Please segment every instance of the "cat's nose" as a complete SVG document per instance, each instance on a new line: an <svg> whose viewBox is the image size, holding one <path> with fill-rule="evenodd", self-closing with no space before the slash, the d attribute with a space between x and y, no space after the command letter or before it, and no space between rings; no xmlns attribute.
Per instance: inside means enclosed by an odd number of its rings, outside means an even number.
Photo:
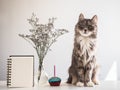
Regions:
<svg viewBox="0 0 120 90"><path fill-rule="evenodd" d="M87 29L84 29L85 34L87 31Z"/></svg>

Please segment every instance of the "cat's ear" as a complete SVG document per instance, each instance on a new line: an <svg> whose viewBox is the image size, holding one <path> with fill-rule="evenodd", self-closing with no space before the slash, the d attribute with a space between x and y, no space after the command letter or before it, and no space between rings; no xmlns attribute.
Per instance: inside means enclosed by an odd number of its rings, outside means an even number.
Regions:
<svg viewBox="0 0 120 90"><path fill-rule="evenodd" d="M94 15L92 18L92 22L95 24L97 24L98 19L97 16L98 15Z"/></svg>
<svg viewBox="0 0 120 90"><path fill-rule="evenodd" d="M79 17L79 21L84 20L84 15L81 13Z"/></svg>

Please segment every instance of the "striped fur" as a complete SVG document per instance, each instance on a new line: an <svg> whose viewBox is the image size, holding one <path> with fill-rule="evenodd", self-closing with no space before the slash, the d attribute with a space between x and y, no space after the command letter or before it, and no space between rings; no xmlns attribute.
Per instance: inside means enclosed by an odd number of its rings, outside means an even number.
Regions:
<svg viewBox="0 0 120 90"><path fill-rule="evenodd" d="M78 22L75 27L75 33L74 46L72 55L72 59L71 66L69 68L69 75L67 83L70 83L74 85L81 86L94 86L94 84L98 84L98 82L96 78L97 74L97 67L95 55L96 44L97 32L97 18L96 14L92 19L85 19L83 15L84 14L80 14Z"/></svg>

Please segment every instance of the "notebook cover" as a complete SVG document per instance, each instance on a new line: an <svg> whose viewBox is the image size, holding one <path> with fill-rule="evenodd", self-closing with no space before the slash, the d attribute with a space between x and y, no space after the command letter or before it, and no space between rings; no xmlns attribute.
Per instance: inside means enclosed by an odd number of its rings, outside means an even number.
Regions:
<svg viewBox="0 0 120 90"><path fill-rule="evenodd" d="M34 86L34 56L32 55L11 55L10 58L10 60L8 60L8 65L9 63L8 67L9 65L7 79L9 79L7 84L9 88L10 87L30 87Z"/></svg>

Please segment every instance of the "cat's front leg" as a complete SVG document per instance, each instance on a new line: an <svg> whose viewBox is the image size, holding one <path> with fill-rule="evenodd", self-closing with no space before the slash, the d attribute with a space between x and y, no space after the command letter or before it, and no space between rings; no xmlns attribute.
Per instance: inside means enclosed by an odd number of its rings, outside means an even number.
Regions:
<svg viewBox="0 0 120 90"><path fill-rule="evenodd" d="M84 85L84 69L83 64L80 60L79 63L80 66L77 68L78 78L78 83L77 81L76 86L83 87ZM81 63L81 64L80 65L80 63Z"/></svg>
<svg viewBox="0 0 120 90"><path fill-rule="evenodd" d="M84 83L79 81L79 78L75 75L73 75L72 78L72 84L77 86L82 87L84 86Z"/></svg>
<svg viewBox="0 0 120 90"><path fill-rule="evenodd" d="M78 83L77 81L76 86L83 87L84 85L84 73L80 73L82 74L79 74L78 79Z"/></svg>
<svg viewBox="0 0 120 90"><path fill-rule="evenodd" d="M91 79L92 76L90 72L89 75L85 78L89 78L89 81L86 82L86 86L91 87L95 86L94 85L94 84Z"/></svg>
<svg viewBox="0 0 120 90"><path fill-rule="evenodd" d="M94 83L92 81L92 75L93 69L91 64L87 64L86 68L85 69L85 80L86 86L91 87L95 86L94 85Z"/></svg>

